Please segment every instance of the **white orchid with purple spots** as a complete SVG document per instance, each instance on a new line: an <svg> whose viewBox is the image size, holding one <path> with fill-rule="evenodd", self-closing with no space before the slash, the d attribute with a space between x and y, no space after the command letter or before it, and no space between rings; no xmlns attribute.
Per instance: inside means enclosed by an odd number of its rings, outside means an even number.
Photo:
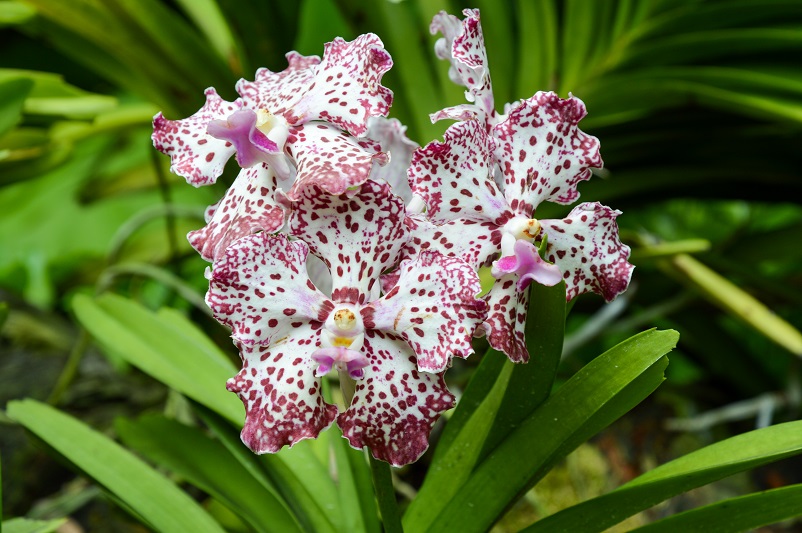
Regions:
<svg viewBox="0 0 802 533"><path fill-rule="evenodd" d="M432 119L450 118L460 120L446 131L445 142L433 142L415 152L409 171L411 188L427 207L426 216L415 220L416 234L410 254L422 249L434 249L469 260L476 268L494 260L492 272L497 281L487 297L491 312L483 326L490 344L517 362L529 360L524 334L529 295L527 285L533 281L550 286L565 280L568 300L584 292L596 292L609 301L627 288L634 267L627 261L630 249L619 241L615 218L621 213L597 203L581 203L563 220L538 220L533 216L538 205L545 201L568 205L579 198L578 183L591 177L591 167L602 167L598 139L579 131L577 124L586 114L584 103L572 96L564 100L553 93L539 92L529 99L506 105L507 114L499 116L493 107L493 97L478 10L465 10L465 21L443 12L435 16L430 30L445 35L436 44L437 56L451 61L451 79L467 88L466 96L471 103L445 109L432 115ZM548 263L541 258L534 242L545 238Z"/></svg>
<svg viewBox="0 0 802 533"><path fill-rule="evenodd" d="M213 88L206 90L206 103L197 113L186 119L171 121L158 114L154 118L153 142L156 148L171 157L171 170L195 186L210 185L221 175L227 161L234 155L242 170L224 199L207 211L207 227L189 235L191 243L206 260L213 261L232 241L258 230L275 232L284 224L284 214L276 194L281 184L291 200L312 183L331 194L340 194L368 179L374 163L384 164L388 159L374 141L362 137L367 133L369 118L386 116L392 102L392 92L381 84L381 77L393 64L377 35L366 34L349 43L339 39L327 44L322 62L317 56L303 56L294 52L287 54L289 66L279 73L260 68L253 82L240 79L236 87L240 97L233 102L224 101Z"/></svg>
<svg viewBox="0 0 802 533"><path fill-rule="evenodd" d="M247 414L241 440L255 453L270 453L317 435L336 421L353 448L369 447L373 456L397 466L415 461L425 452L433 424L455 401L443 378L454 357L466 358L473 353L472 338L484 329L491 345L518 362L528 360L523 333L531 281L552 285L565 280L569 298L591 290L610 300L627 287L632 267L627 261L629 249L617 240L616 212L599 204L581 203L564 220L536 220L533 212L542 201L570 204L578 198L577 185L601 165L598 141L576 127L586 111L581 101L544 92L507 107L505 115L496 113L478 11L466 9L464 21L443 12L435 16L430 29L445 36L436 44L436 55L451 62L450 79L466 87L467 103L432 114L432 119L456 119L441 141L421 147L406 137L403 124L387 117L393 95L380 81L393 62L377 36L367 33L348 43L340 38L326 45L323 59L287 53L289 67L278 73L260 69L254 80L237 82L238 99L229 103L207 88L205 106L183 121L154 117L153 144L171 158L171 170L196 186L214 184L233 155L241 170L222 200L207 209L205 227L189 234L190 243L212 266L206 300L218 321L230 327L244 367L226 386L242 400ZM342 412L323 395L322 379L336 373L349 390ZM490 265L497 282L487 297L481 299L477 268ZM547 261L540 257L537 242L544 246Z"/></svg>
<svg viewBox="0 0 802 533"><path fill-rule="evenodd" d="M355 195L332 196L311 188L292 206L289 223L292 234L302 239L295 241L263 232L239 240L214 264L207 301L218 319L231 328L243 358L243 369L227 386L239 395L246 407L246 422L241 438L256 453L272 452L318 434L335 420L353 447L369 446L374 456L397 466L413 462L427 449L430 429L440 414L455 403L442 378L452 356L466 357L472 353L471 336L486 315L486 303L476 297L480 289L477 275L466 262L432 251L400 264L400 279L393 290L379 298L379 275L397 262L401 250L409 238L402 201L384 184L367 181ZM322 398L320 378L334 369L356 381L356 391L349 407L341 414ZM332 274L333 289L330 298L318 290L306 275L306 259L309 249L326 263Z"/></svg>

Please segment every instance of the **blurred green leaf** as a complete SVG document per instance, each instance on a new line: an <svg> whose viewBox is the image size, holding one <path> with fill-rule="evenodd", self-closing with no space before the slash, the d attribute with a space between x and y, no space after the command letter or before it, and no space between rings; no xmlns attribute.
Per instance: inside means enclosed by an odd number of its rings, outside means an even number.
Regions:
<svg viewBox="0 0 802 533"><path fill-rule="evenodd" d="M56 169L49 168L70 154L69 145L58 144L41 159L8 163L0 162L0 180L29 178L44 167L50 171L35 179L0 188L0 210L3 214L0 224L0 239L7 247L0 257L0 270L19 264L26 265L33 256L41 256L44 267L49 269L56 261L81 255L99 257L104 255L117 227L142 208L160 201L156 191L145 191L109 198L85 206L79 199L79 192L83 184L97 167L98 161L113 144L115 136L106 136L76 145L72 159L66 164ZM182 188L175 191L175 201L182 202L193 195L197 203L197 192Z"/></svg>
<svg viewBox="0 0 802 533"><path fill-rule="evenodd" d="M692 287L708 300L747 324L795 355L802 357L802 334L788 322L779 317L762 303L734 284L697 260L686 254L678 254L662 267L666 272Z"/></svg>
<svg viewBox="0 0 802 533"><path fill-rule="evenodd" d="M802 422L789 422L745 433L708 446L653 469L612 492L564 510L543 519L526 529L527 533L545 532L602 531L619 522L670 497L742 471L802 453ZM682 528L673 531L686 531Z"/></svg>
<svg viewBox="0 0 802 533"><path fill-rule="evenodd" d="M31 80L25 79L9 79L3 80L0 77L0 138L9 131L20 121L24 103L34 84Z"/></svg>
<svg viewBox="0 0 802 533"><path fill-rule="evenodd" d="M65 523L65 519L43 520L35 520L24 518L16 518L4 521L3 520L0 530L6 533L54 533Z"/></svg>
<svg viewBox="0 0 802 533"><path fill-rule="evenodd" d="M517 49L519 56L515 92L512 96L512 100L527 98L540 90L556 90L555 70L557 61L558 35L557 9L553 0L517 0L515 9L517 22L519 27Z"/></svg>
<svg viewBox="0 0 802 533"><path fill-rule="evenodd" d="M0 28L24 23L36 16L36 10L27 5L12 1L0 1Z"/></svg>
<svg viewBox="0 0 802 533"><path fill-rule="evenodd" d="M104 348L173 388L224 416L236 424L242 424L243 414L241 402L224 388L225 381L236 373L236 367L207 342L199 342L197 334L187 335L185 330L196 327L187 321L180 327L175 326L175 320L165 323L157 314L130 300L110 293L95 300L83 295L77 295L73 301L73 307L79 320Z"/></svg>
<svg viewBox="0 0 802 533"><path fill-rule="evenodd" d="M277 494L268 490L249 474L247 470L228 452L222 444L209 438L201 430L187 426L159 415L148 415L136 420L118 419L115 427L123 443L160 466L178 474L197 487L208 493L245 518L259 532L291 532L302 531L286 506Z"/></svg>
<svg viewBox="0 0 802 533"><path fill-rule="evenodd" d="M355 35L348 22L344 17L334 0L304 0L300 6L298 29L298 34L293 48L304 55L323 55L323 43L329 42L338 36L348 41L352 40Z"/></svg>
<svg viewBox="0 0 802 533"><path fill-rule="evenodd" d="M734 533L764 526L802 515L802 485L793 485L767 491L729 499L699 508L683 512L633 530L640 533L671 533L679 531L691 533L695 532L702 533L713 531L724 533Z"/></svg>
<svg viewBox="0 0 802 533"><path fill-rule="evenodd" d="M243 60L241 48L238 43L216 0L178 0L177 2L191 20L197 25L211 45L235 73L242 73Z"/></svg>
<svg viewBox="0 0 802 533"><path fill-rule="evenodd" d="M458 493L443 507L430 500L430 506L405 524L412 531L436 531L489 528L512 502L532 486L562 457L635 406L653 391L662 381L667 360L664 355L675 347L678 337L677 332L652 330L636 335L599 356L577 373L508 435L474 471ZM550 427L550 431L544 432L543 427Z"/></svg>
<svg viewBox="0 0 802 533"><path fill-rule="evenodd" d="M192 531L223 532L222 528L191 498L166 478L119 445L75 419L47 405L29 399L9 402L7 414L52 447L121 500L143 519L152 528L166 533Z"/></svg>

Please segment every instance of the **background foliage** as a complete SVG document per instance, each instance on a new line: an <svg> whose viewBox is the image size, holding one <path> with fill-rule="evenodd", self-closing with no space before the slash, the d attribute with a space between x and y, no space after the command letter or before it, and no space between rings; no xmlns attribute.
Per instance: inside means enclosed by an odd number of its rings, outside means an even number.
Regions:
<svg viewBox="0 0 802 533"><path fill-rule="evenodd" d="M256 68L284 69L286 50L321 55L324 41L371 31L381 36L396 63L384 81L396 93L392 114L409 126L409 136L422 144L440 136L446 124L429 124L428 113L462 101L462 90L447 79L447 64L435 60L427 24L439 9L480 8L498 106L546 89L581 97L590 111L582 129L600 138L606 168L579 189L584 199L597 200L625 211L618 220L637 266L630 291L609 306L585 296L569 309L562 346L562 321L536 331L544 353L557 355L523 378L488 356L453 368L447 376L467 406L454 413L433 453L396 476L403 507L417 489L421 502L451 483L432 475L421 485L432 461L468 475L466 492L479 503L499 445L526 457L541 425L520 433L510 398L489 393L552 374L542 368L557 367L557 392L604 359L596 356L650 326L677 330L681 336L658 393L562 463L557 460L618 417L588 411L549 449L543 442L526 479L502 489L524 497L496 527L514 531L573 503L596 496L671 458L757 427L771 427L753 442L764 461L709 465L711 474L684 488L671 482L683 472L680 464L636 483L644 497L631 515L688 489L793 454L802 441L797 425L773 425L799 418L802 305L802 179L795 156L802 141L802 4L795 0L477 0L469 6L450 0L269 2L264 0L0 0L0 244L0 403L29 396L59 408L59 412L28 401L11 405L2 420L3 515L48 520L70 515L83 525L134 529L137 519L169 531L171 518L149 507L148 498L86 465L79 449L59 448L56 429L84 431L75 418L118 440L168 477L119 446L108 459L152 478L167 501L188 508L184 524L197 520L198 529L258 530L272 520L290 530L378 530L367 466L333 434L293 454L257 459L242 453L233 424L241 424L241 406L220 384L235 371L236 353L203 304L204 266L182 236L201 225L203 208L221 196L227 182L197 191L166 171L169 162L150 147L150 119L160 109L171 119L192 114L203 102L203 89L211 85L230 100L236 79L252 77ZM787 461L665 503L627 524L631 527L698 505L764 488L738 507L777 509L776 516L737 516L731 529L779 521L799 511L799 464ZM623 359L633 365L625 412L658 385L665 361L661 353L653 360ZM720 519L729 512L713 507L653 528L681 528L682 520ZM630 484L586 505L586 516L626 498ZM448 457L448 449L472 435L475 457ZM572 525L570 512L537 522L547 532ZM434 510L411 504L404 524L422 524ZM192 458L159 437L171 432L192 443ZM55 463L27 440L19 423L48 444ZM550 379L531 389L545 391L528 406L533 410L549 395ZM481 411L506 414L481 427ZM220 471L236 472L246 486L225 481ZM75 463L96 485L60 466ZM326 472L331 460L340 474L336 487ZM562 214L552 207L537 214L543 218ZM493 520L509 510L501 498ZM555 464L556 468L531 491L526 491ZM459 519L480 520L463 507ZM746 449L736 442L725 453ZM186 493L203 507L185 503ZM207 465L203 457L225 457Z"/></svg>

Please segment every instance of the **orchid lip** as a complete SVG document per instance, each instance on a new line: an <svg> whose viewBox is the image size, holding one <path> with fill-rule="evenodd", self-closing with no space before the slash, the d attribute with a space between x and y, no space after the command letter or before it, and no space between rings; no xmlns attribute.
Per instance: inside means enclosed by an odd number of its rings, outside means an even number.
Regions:
<svg viewBox="0 0 802 533"><path fill-rule="evenodd" d="M497 279L509 274L516 274L518 278L517 287L519 291L525 290L531 282L535 281L542 285L553 286L560 282L563 278L561 270L555 265L547 262L540 257L537 247L532 243L524 239L515 240L512 254L505 254L498 260L493 263L491 273Z"/></svg>
<svg viewBox="0 0 802 533"><path fill-rule="evenodd" d="M369 364L369 359L359 351L353 350L343 347L326 347L316 350L311 357L319 365L315 372L316 377L320 377L328 373L334 368L342 372L347 372L352 379L361 379L364 375L363 368Z"/></svg>

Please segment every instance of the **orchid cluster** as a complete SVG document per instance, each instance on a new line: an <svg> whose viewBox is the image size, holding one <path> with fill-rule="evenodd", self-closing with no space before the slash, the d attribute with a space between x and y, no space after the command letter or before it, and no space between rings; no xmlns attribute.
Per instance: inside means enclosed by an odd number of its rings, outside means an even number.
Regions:
<svg viewBox="0 0 802 533"><path fill-rule="evenodd" d="M552 285L565 281L568 298L594 291L610 301L627 287L632 270L628 248L619 241L615 219L619 212L596 203L581 203L563 220L537 220L533 214L542 201L570 204L578 198L577 184L602 165L598 141L576 127L587 111L580 99L541 92L496 112L478 10L465 10L463 20L443 12L435 16L430 31L443 34L435 49L437 56L450 62L450 79L466 88L467 103L433 113L432 120L453 119L443 139L421 147L407 138L402 124L387 117L393 93L380 82L393 63L377 35L365 34L348 43L340 38L326 45L323 58L288 53L288 67L279 73L260 68L253 81L240 80L236 86L240 98L230 103L208 88L204 107L187 119L171 121L158 114L154 119L153 144L171 158L171 170L196 186L214 184L233 155L241 170L224 197L206 210L206 227L188 234L191 245L211 264L207 302L220 322L230 328L244 367L227 385L246 405L242 441L255 453L270 453L317 435L336 421L353 448L369 447L373 456L397 466L415 462L427 448L429 433L437 418L456 403L443 378L453 358L472 355L472 337L486 334L490 345L518 363L529 359L523 334L531 282ZM343 412L324 399L322 377L334 371L354 392ZM497 282L482 298L477 269L490 266Z"/></svg>

